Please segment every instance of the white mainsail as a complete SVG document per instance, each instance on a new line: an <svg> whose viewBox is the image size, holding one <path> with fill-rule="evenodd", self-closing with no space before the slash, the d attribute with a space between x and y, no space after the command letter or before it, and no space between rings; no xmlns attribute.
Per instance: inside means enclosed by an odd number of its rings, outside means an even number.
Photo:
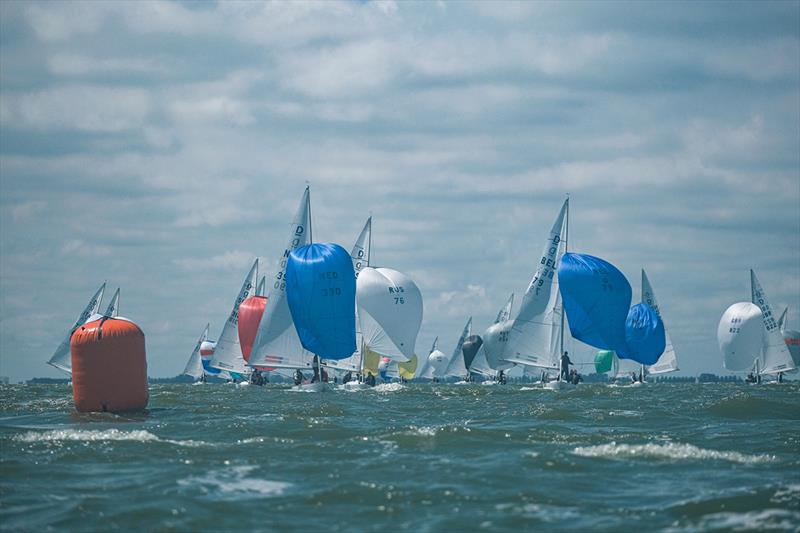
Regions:
<svg viewBox="0 0 800 533"><path fill-rule="evenodd" d="M119 314L119 304L120 288L117 288L103 316L112 317L117 317Z"/></svg>
<svg viewBox="0 0 800 533"><path fill-rule="evenodd" d="M257 286L256 292L255 295L260 296L264 296L265 292L266 276L262 276Z"/></svg>
<svg viewBox="0 0 800 533"><path fill-rule="evenodd" d="M754 271L750 269L752 301L760 309L765 330L762 362L760 370L760 374L772 374L791 371L796 368L788 348L781 333L778 323L773 314L765 293Z"/></svg>
<svg viewBox="0 0 800 533"><path fill-rule="evenodd" d="M304 349L295 328L286 297L285 273L289 256L292 250L311 243L310 192L307 187L292 223L289 241L281 256L274 282L269 291L268 302L260 323L249 362L249 366L265 366L277 368L310 368L313 355Z"/></svg>
<svg viewBox="0 0 800 533"><path fill-rule="evenodd" d="M106 285L105 281L92 297L73 325L67 332L64 339L60 344L48 362L50 365L70 374L72 370L71 365L70 342L71 336L78 327L85 323L89 318L98 313Z"/></svg>
<svg viewBox="0 0 800 533"><path fill-rule="evenodd" d="M200 352L200 348L202 343L207 340L210 324L207 324L203 332L199 338L182 374L190 376L196 379L201 378L204 373Z"/></svg>
<svg viewBox="0 0 800 533"><path fill-rule="evenodd" d="M513 310L514 296L512 292L506 304L499 312L496 318L495 323L505 322L510 319Z"/></svg>
<svg viewBox="0 0 800 533"><path fill-rule="evenodd" d="M472 318L470 315L463 329L448 363L443 376L435 376L438 377L460 377L462 378L468 374L468 371L465 365L464 357L462 353L462 347L466 338L472 334Z"/></svg>
<svg viewBox="0 0 800 533"><path fill-rule="evenodd" d="M421 325L423 314L422 296L416 284L406 275L393 269L364 267L359 274L357 281L357 291L358 317L364 345L381 356L388 357L398 362L408 362L413 355L417 335Z"/></svg>
<svg viewBox="0 0 800 533"><path fill-rule="evenodd" d="M665 331L666 343L664 351L656 363L648 367L649 374L658 374L671 372L679 370L675 351L665 323L664 327ZM661 316L659 305L654 292L644 269L642 269L642 302L650 306L661 317L663 323L663 316Z"/></svg>
<svg viewBox="0 0 800 533"><path fill-rule="evenodd" d="M509 368L514 364L519 364L551 369L558 368L557 361L553 361L554 348L558 344L561 323L560 298L558 287L557 268L566 241L563 237L569 203L565 200L548 236L538 267L524 295L516 318L496 324L488 329L484 337L484 343L487 359L491 366L499 371Z"/></svg>
<svg viewBox="0 0 800 533"><path fill-rule="evenodd" d="M246 375L250 371L244 359L241 349L238 332L238 320L239 308L242 302L253 294L256 282L259 259L255 260L243 282L230 314L224 325L217 342L213 357L209 364L213 368Z"/></svg>

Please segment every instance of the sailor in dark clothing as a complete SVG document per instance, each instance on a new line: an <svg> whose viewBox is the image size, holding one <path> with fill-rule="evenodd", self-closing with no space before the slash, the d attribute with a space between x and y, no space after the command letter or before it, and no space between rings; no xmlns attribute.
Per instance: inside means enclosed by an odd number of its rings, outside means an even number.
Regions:
<svg viewBox="0 0 800 533"><path fill-rule="evenodd" d="M353 372L349 371L343 376L342 383L345 384L353 380L352 373Z"/></svg>
<svg viewBox="0 0 800 533"><path fill-rule="evenodd" d="M374 375L370 372L368 372L368 374L366 378L365 377L365 382L368 386L373 387L376 385L376 379Z"/></svg>
<svg viewBox="0 0 800 533"><path fill-rule="evenodd" d="M504 373L504 371L500 370L498 376L498 382L501 384L506 384L506 377Z"/></svg>
<svg viewBox="0 0 800 533"><path fill-rule="evenodd" d="M573 364L568 356L568 352L566 350L561 357L560 368L560 377L564 380L569 381L569 366Z"/></svg>
<svg viewBox="0 0 800 533"><path fill-rule="evenodd" d="M294 385L298 385L302 384L304 380L304 376L300 369L297 369L295 373L294 374Z"/></svg>

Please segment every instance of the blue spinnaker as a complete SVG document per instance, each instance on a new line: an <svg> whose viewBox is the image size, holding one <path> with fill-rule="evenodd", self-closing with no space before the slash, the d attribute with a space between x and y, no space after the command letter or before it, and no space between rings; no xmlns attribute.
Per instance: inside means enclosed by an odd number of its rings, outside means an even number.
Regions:
<svg viewBox="0 0 800 533"><path fill-rule="evenodd" d="M625 359L631 359L645 365L655 364L665 349L666 343L665 329L662 321L655 309L644 303L639 303L630 308L625 326L627 349L618 352L618 357Z"/></svg>
<svg viewBox="0 0 800 533"><path fill-rule="evenodd" d="M558 278L560 290L572 337L599 349L620 351L626 348L625 326L632 295L631 286L623 274L615 267L602 259L587 254L566 253L561 258L558 269Z"/></svg>
<svg viewBox="0 0 800 533"><path fill-rule="evenodd" d="M300 340L304 348L324 359L339 360L350 356L356 351L355 328L355 301L356 279L350 254L337 244L317 243L297 248L290 253L286 270L286 288L287 302Z"/></svg>

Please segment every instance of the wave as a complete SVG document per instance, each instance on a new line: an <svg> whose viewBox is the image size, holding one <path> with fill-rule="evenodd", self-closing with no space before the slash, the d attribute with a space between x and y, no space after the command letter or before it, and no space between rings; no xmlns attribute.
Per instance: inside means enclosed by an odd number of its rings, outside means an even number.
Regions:
<svg viewBox="0 0 800 533"><path fill-rule="evenodd" d="M122 431L117 429L99 430L86 430L60 429L41 432L31 432L14 436L15 441L30 443L71 441L94 442L126 441L143 442L162 442L181 446L194 447L211 445L205 442L188 440L183 441L163 439L146 430L140 430Z"/></svg>
<svg viewBox="0 0 800 533"><path fill-rule="evenodd" d="M373 391L374 390L378 392L394 392L399 391L405 388L405 385L398 383L386 383L384 384L380 384L374 387Z"/></svg>
<svg viewBox="0 0 800 533"><path fill-rule="evenodd" d="M211 471L202 476L186 478L178 481L179 486L190 487L193 492L198 489L208 497L214 500L235 501L258 499L283 495L286 490L291 487L291 483L248 477L248 474L257 467L242 465L223 470Z"/></svg>
<svg viewBox="0 0 800 533"><path fill-rule="evenodd" d="M700 524L700 530L754 531L761 530L784 531L797 531L797 525L800 521L800 512L781 509L765 509L749 512L726 512L710 514L703 517Z"/></svg>
<svg viewBox="0 0 800 533"><path fill-rule="evenodd" d="M745 419L760 419L771 418L800 420L800 411L794 406L770 399L766 399L753 396L749 393L739 393L713 403L706 405L707 410L714 415L728 418Z"/></svg>
<svg viewBox="0 0 800 533"><path fill-rule="evenodd" d="M750 464L770 462L775 460L775 456L765 455L750 455L732 451L721 451L705 449L689 444L675 443L658 444L652 443L631 445L613 443L584 447L577 447L573 450L574 454L585 457L608 458L612 459L621 458L635 458L681 460L721 460L745 464Z"/></svg>

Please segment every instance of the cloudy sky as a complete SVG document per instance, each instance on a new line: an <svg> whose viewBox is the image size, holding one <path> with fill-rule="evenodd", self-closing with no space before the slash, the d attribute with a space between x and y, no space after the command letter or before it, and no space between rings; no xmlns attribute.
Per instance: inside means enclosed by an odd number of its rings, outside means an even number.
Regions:
<svg viewBox="0 0 800 533"><path fill-rule="evenodd" d="M45 363L86 301L103 280L122 288L121 311L145 330L150 375L165 376L180 372L207 320L217 335L255 255L274 268L306 181L311 182L315 238L351 245L370 212L374 215L373 262L410 273L423 291L426 313L416 350L426 354L434 335L449 354L468 314L482 331L513 290L520 295L532 275L547 233L566 193L571 193L570 247L611 260L629 276L638 300L640 268L645 267L660 301L684 373L723 372L715 338L718 319L728 304L749 298L749 268L755 269L775 307L790 306L790 327L800 326L800 6L797 2L712 3L334 2L305 3L45 2L0 2L0 373L15 379L60 375Z"/></svg>

